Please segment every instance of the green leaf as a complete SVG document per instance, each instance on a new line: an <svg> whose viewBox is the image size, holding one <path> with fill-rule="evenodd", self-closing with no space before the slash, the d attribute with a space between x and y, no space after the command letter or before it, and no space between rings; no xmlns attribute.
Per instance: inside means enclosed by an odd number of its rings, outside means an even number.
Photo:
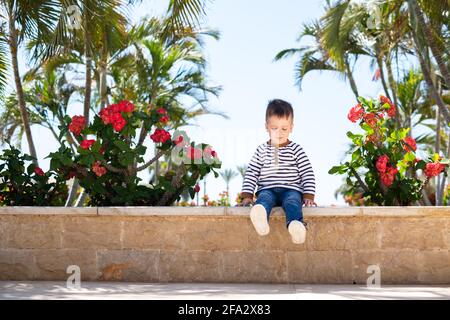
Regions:
<svg viewBox="0 0 450 320"><path fill-rule="evenodd" d="M34 169L37 167L33 164L30 164L27 169L28 176L29 175L30 175L34 173Z"/></svg>
<svg viewBox="0 0 450 320"><path fill-rule="evenodd" d="M64 166L68 166L72 165L73 162L71 158L64 154L62 154L60 158L60 160Z"/></svg>
<svg viewBox="0 0 450 320"><path fill-rule="evenodd" d="M340 170L341 166L335 166L331 168L328 172L328 174L332 175L338 173Z"/></svg>
<svg viewBox="0 0 450 320"><path fill-rule="evenodd" d="M124 152L129 151L129 145L125 142L121 140L115 140L114 142L114 146L115 144L120 150Z"/></svg>
<svg viewBox="0 0 450 320"><path fill-rule="evenodd" d="M352 154L352 162L357 162L361 156L361 149L359 148L357 149Z"/></svg>
<svg viewBox="0 0 450 320"><path fill-rule="evenodd" d="M405 153L404 160L406 162L414 162L414 161L416 158L417 157L413 154L415 153L409 152L406 155Z"/></svg>
<svg viewBox="0 0 450 320"><path fill-rule="evenodd" d="M147 147L140 145L142 146L139 146L136 148L135 149L136 154L141 155L145 155L147 148Z"/></svg>
<svg viewBox="0 0 450 320"><path fill-rule="evenodd" d="M120 154L118 157L119 163L124 166L128 166L132 164L133 164L134 160L134 154L130 152L126 152L128 153Z"/></svg>

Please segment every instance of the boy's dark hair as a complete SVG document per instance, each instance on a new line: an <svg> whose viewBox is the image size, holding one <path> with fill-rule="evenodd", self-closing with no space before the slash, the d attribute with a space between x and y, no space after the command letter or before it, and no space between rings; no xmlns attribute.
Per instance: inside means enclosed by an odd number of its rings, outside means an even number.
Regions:
<svg viewBox="0 0 450 320"><path fill-rule="evenodd" d="M293 109L290 103L280 99L275 99L270 101L267 107L266 112L266 123L271 116L276 116L280 118L284 117L285 118L289 118L291 115L293 120L294 114Z"/></svg>

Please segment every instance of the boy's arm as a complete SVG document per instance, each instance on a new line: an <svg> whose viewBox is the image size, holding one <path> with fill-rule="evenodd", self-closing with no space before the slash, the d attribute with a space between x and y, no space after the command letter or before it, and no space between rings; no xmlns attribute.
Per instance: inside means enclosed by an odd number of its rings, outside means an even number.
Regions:
<svg viewBox="0 0 450 320"><path fill-rule="evenodd" d="M248 165L246 170L242 187L241 198L249 198L253 199L254 195L254 191L257 185L259 178L262 165L262 161L261 152L260 148L258 147L250 161Z"/></svg>
<svg viewBox="0 0 450 320"><path fill-rule="evenodd" d="M302 147L301 146L297 154L297 164L299 169L302 182L301 182L303 189L303 198L308 199L314 201L315 193L315 177L314 172L308 157L307 156Z"/></svg>

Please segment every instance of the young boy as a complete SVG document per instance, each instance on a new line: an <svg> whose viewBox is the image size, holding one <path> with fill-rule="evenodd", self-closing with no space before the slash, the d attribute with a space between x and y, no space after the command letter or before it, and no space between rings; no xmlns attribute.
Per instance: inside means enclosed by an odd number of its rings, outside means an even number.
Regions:
<svg viewBox="0 0 450 320"><path fill-rule="evenodd" d="M257 186L256 195L257 199L250 212L251 220L258 234L262 236L267 235L270 230L268 221L272 207L281 205L285 211L287 227L294 243L299 244L305 242L306 232L305 223L303 222L302 205L308 206L317 205L314 201L315 189L315 180L314 173L309 160L302 147L298 144L289 140L289 135L292 131L294 115L292 105L282 100L271 100L267 106L265 128L269 132L270 140L263 144L259 145L248 166L245 175L241 193L242 199L242 206L253 204L253 192Z"/></svg>

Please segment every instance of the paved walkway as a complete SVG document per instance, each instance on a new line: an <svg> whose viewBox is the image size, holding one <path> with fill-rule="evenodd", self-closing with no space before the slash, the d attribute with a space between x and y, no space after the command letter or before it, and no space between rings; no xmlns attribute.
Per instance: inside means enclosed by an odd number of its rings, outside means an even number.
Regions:
<svg viewBox="0 0 450 320"><path fill-rule="evenodd" d="M0 281L0 299L131 299L145 299L156 300L161 299L184 300L213 300L218 299L229 300L300 300L323 299L329 300L342 299L439 299L450 300L450 287L446 286L382 286L378 288L369 288L357 285L313 285L259 284L203 284L197 283L191 284L183 283L173 284L123 283L89 282L81 282L81 289L67 289L65 282L44 282L40 281L30 282Z"/></svg>

